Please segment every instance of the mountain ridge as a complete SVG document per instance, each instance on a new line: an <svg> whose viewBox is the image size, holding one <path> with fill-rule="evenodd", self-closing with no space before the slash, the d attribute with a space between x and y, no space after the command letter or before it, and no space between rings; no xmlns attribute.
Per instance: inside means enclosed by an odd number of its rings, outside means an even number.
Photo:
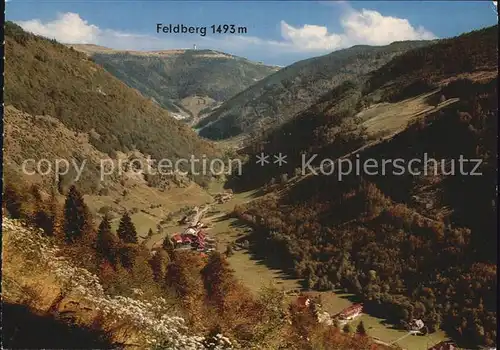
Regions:
<svg viewBox="0 0 500 350"><path fill-rule="evenodd" d="M210 157L218 153L217 148L211 143L198 137L186 124L173 118L167 111L143 96L136 90L132 89L81 53L71 49L53 40L49 40L26 32L11 22L7 22L5 27L6 65L4 97L6 105L11 105L17 109L33 116L42 115L49 115L61 121L68 129L90 135L89 142L101 152L110 155L118 151L127 152L137 150L156 159L168 158L172 160L205 154Z"/></svg>
<svg viewBox="0 0 500 350"><path fill-rule="evenodd" d="M205 112L279 69L277 66L270 66L241 57L215 50L207 49L181 49L146 51L128 50L118 50L92 45L68 45L76 50L83 52L109 72L129 86L138 90L145 96L150 98L161 106L185 119L193 121ZM195 108L190 104L183 103L184 99L193 98L197 96L201 98L198 104L205 105L201 108Z"/></svg>
<svg viewBox="0 0 500 350"><path fill-rule="evenodd" d="M200 132L201 136L213 139L223 139L249 132L276 126L308 108L323 94L347 80L358 80L364 75L387 63L391 58L412 48L429 45L431 41L409 41L405 42L397 42L384 46L372 46L360 45L337 51L328 54L299 61L278 71L253 85L224 103L196 125Z"/></svg>

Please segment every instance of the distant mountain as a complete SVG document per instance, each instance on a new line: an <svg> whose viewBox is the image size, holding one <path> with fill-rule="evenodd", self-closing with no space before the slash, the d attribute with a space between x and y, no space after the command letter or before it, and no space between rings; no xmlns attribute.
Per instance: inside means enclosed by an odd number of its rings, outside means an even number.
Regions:
<svg viewBox="0 0 500 350"><path fill-rule="evenodd" d="M394 43L386 46L378 47L360 45L321 56L297 62L260 81L241 93L227 101L199 123L196 127L201 128L200 135L213 139L224 139L241 134L278 125L304 111L315 103L326 93L348 80L356 81L366 74L382 66L394 57L411 49L428 45L431 41L409 41Z"/></svg>
<svg viewBox="0 0 500 350"><path fill-rule="evenodd" d="M70 45L70 46L91 56L93 61L99 64L116 77L155 101L163 107L174 113L186 114L196 117L203 109L208 110L210 106L227 100L270 74L275 72L280 68L273 66L269 66L240 57L212 50L168 50L147 52L143 51L127 51L115 50L95 45Z"/></svg>

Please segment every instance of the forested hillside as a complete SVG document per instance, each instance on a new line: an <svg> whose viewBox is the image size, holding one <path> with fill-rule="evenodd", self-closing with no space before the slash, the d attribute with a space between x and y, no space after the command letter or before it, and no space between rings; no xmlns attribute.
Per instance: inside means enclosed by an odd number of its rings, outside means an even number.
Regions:
<svg viewBox="0 0 500 350"><path fill-rule="evenodd" d="M154 99L163 107L175 112L182 110L182 99L194 96L208 97L218 102L227 100L268 75L276 72L278 68L247 60L247 59L211 50L172 50L149 52L119 51L110 49L104 50L87 45L72 45L78 50L86 52L92 57L93 61L101 65L109 72L129 86L139 90L143 95ZM207 105L207 109L211 106Z"/></svg>
<svg viewBox="0 0 500 350"><path fill-rule="evenodd" d="M497 48L491 44L498 41L498 25L462 35L456 38L440 40L437 44L412 51L391 61L372 75L366 85L365 95L379 89L383 89L383 99L388 100L397 100L406 96L424 92L430 89L438 82L446 78L453 77L457 78L457 74L473 76L476 72L489 71L497 71L497 59L498 55Z"/></svg>
<svg viewBox="0 0 500 350"><path fill-rule="evenodd" d="M246 189L264 185L272 181L278 181L282 174L292 177L301 165L302 153L321 155L312 163L317 166L323 157L337 158L362 147L378 141L380 132L374 132L373 128L367 129L371 121L378 121L380 131L391 128L391 122L405 125L426 113L444 108L446 104L440 104L440 98L451 101L455 98L469 98L469 81L488 82L495 78L498 72L496 47L498 27L491 27L449 39L445 39L432 45L412 50L395 58L379 69L369 75L367 81L359 81L347 80L338 86L319 96L316 103L277 129L265 129L257 131L246 143L242 153L254 156L259 153L274 154L281 152L287 155L287 163L280 167L272 166L263 168L253 162L246 163L241 178L233 178L232 186ZM455 63L454 56L463 50L472 52L464 60L475 63L470 67ZM423 77L427 77L426 84L421 84ZM448 67L445 71L438 67ZM415 100L420 104L414 105Z"/></svg>
<svg viewBox="0 0 500 350"><path fill-rule="evenodd" d="M211 144L202 140L187 126L171 117L168 112L141 95L94 63L84 54L69 48L57 42L27 33L11 22L7 22L5 28L5 43L6 49L4 103L32 115L49 115L58 119L72 130L91 133L91 144L104 153L110 153L115 150L125 151L136 149L155 158L187 158L191 155L214 154L215 150Z"/></svg>
<svg viewBox="0 0 500 350"><path fill-rule="evenodd" d="M234 179L234 184L246 188L262 185L268 194L263 199L235 209L235 215L255 226L254 242L262 254L277 255L312 288L322 290L342 288L361 296L369 310L402 325L417 317L423 319L429 330L444 329L465 348L496 344L497 257L496 132L498 126L497 53L496 26L412 51L398 57L373 73L370 85L362 86L347 82L325 101L277 131L262 136L262 142L247 147L246 152L273 154L282 152L290 156L285 166L256 167L252 158L242 176ZM352 165L369 160L379 165L375 174L354 170L340 178L338 169L328 175L304 175L300 173L301 154L319 154L313 165L318 171L322 159L349 159ZM401 173L390 163L380 170L384 160L401 159L407 165L413 159L421 160ZM452 52L471 53L461 60L473 65L444 66L453 60ZM429 77L429 84L423 89L401 91L403 86L411 86L422 77ZM390 103L375 103L374 98L388 99ZM475 160L459 166L459 158ZM437 162L424 163L425 156ZM393 123L404 125L399 129L393 128ZM350 107L343 109L347 101Z"/></svg>
<svg viewBox="0 0 500 350"><path fill-rule="evenodd" d="M200 135L213 139L223 139L242 134L257 132L277 126L293 118L313 105L326 93L348 80L358 81L366 74L380 67L396 56L410 49L427 45L426 41L398 42L383 47L358 46L338 51L322 56L301 61L291 65L264 79L226 102L197 125L201 130Z"/></svg>

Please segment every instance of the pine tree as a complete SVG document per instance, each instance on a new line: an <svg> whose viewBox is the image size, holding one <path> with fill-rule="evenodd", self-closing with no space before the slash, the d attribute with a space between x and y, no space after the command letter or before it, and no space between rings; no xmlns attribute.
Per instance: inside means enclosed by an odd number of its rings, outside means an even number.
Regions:
<svg viewBox="0 0 500 350"><path fill-rule="evenodd" d="M100 224L97 232L96 249L98 254L101 259L105 259L113 264L116 263L116 240L114 235L111 229L110 220L107 214L106 214Z"/></svg>
<svg viewBox="0 0 500 350"><path fill-rule="evenodd" d="M151 228L148 230L147 237L152 237L154 234L152 229Z"/></svg>
<svg viewBox="0 0 500 350"><path fill-rule="evenodd" d="M174 250L175 247L173 242L170 236L167 234L164 239L162 244L162 248L166 251L170 258L172 258L172 257Z"/></svg>
<svg viewBox="0 0 500 350"><path fill-rule="evenodd" d="M90 234L92 230L92 224L89 210L84 201L82 196L73 184L69 190L64 207L64 229L67 242L73 242L78 239L83 238L86 234Z"/></svg>
<svg viewBox="0 0 500 350"><path fill-rule="evenodd" d="M120 221L117 233L121 241L125 243L136 243L138 242L136 229L134 225L128 212L125 212L122 217Z"/></svg>
<svg viewBox="0 0 500 350"><path fill-rule="evenodd" d="M358 325L357 324L356 333L363 336L365 336L367 334L363 321L360 321Z"/></svg>

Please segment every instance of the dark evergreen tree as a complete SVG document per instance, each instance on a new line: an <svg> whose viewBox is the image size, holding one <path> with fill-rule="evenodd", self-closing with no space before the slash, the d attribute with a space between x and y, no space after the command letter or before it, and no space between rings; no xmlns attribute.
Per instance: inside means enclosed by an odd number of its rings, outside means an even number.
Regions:
<svg viewBox="0 0 500 350"><path fill-rule="evenodd" d="M162 245L163 249L166 251L170 258L172 258L172 255L174 251L175 246L170 236L167 234L164 239Z"/></svg>
<svg viewBox="0 0 500 350"><path fill-rule="evenodd" d="M367 334L363 321L360 321L358 325L357 324L356 333L363 336L365 336Z"/></svg>
<svg viewBox="0 0 500 350"><path fill-rule="evenodd" d="M152 237L154 234L152 229L151 228L148 230L147 237Z"/></svg>
<svg viewBox="0 0 500 350"><path fill-rule="evenodd" d="M109 215L105 215L99 226L97 233L96 248L98 254L101 259L105 259L114 264L116 263L116 239L114 234L111 229L110 220L108 216Z"/></svg>
<svg viewBox="0 0 500 350"><path fill-rule="evenodd" d="M91 234L92 227L91 218L89 210L85 203L81 194L73 184L69 190L64 207L64 230L67 242L72 242L83 237L87 234Z"/></svg>
<svg viewBox="0 0 500 350"><path fill-rule="evenodd" d="M125 212L122 217L120 221L117 233L121 241L125 243L136 243L138 242L136 229L134 225L128 212Z"/></svg>
<svg viewBox="0 0 500 350"><path fill-rule="evenodd" d="M133 268L135 260L137 255L137 251L138 247L134 244L122 244L118 250L119 261L124 268L130 271Z"/></svg>

